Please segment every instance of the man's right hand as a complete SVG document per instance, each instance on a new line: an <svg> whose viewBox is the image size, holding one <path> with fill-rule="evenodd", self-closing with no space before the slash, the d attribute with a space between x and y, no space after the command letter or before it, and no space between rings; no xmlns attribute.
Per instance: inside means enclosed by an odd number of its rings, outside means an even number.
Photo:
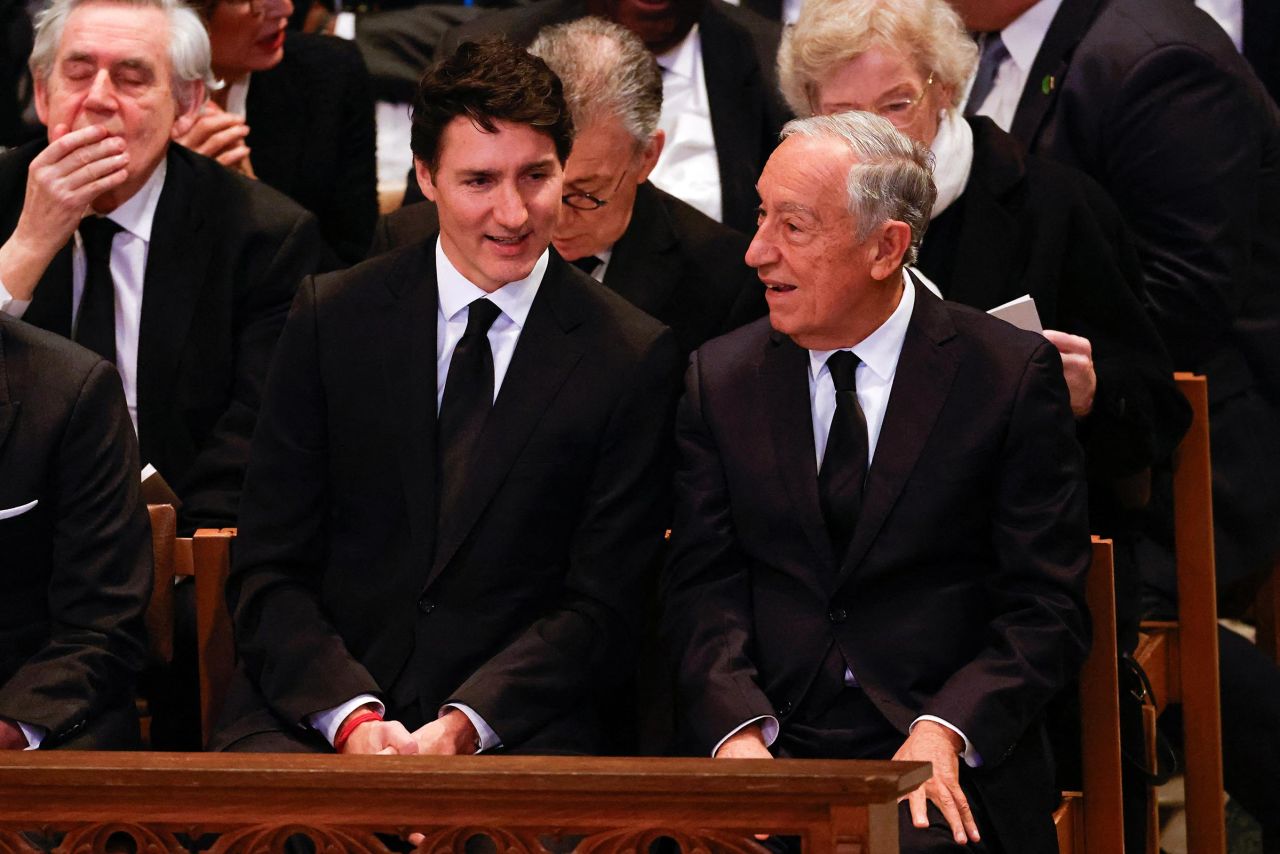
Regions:
<svg viewBox="0 0 1280 854"><path fill-rule="evenodd" d="M110 135L104 127L95 125L71 131L59 124L50 136L55 140L30 163L23 207L13 234L0 248L0 281L13 298L31 300L37 284L54 257L72 235L93 199L127 181L128 156L123 138Z"/></svg>
<svg viewBox="0 0 1280 854"><path fill-rule="evenodd" d="M0 718L0 750L25 750L28 746L28 742L20 727L15 722Z"/></svg>
<svg viewBox="0 0 1280 854"><path fill-rule="evenodd" d="M410 733L400 722L371 720L358 725L348 738L341 751L342 754L353 754L412 755L418 753L418 746ZM359 714L367 710L363 707L354 711L352 715Z"/></svg>

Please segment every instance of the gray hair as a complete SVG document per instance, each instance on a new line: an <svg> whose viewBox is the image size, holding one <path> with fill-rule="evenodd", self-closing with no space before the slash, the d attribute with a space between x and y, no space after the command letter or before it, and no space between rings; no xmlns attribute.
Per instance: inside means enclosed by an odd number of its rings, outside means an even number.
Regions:
<svg viewBox="0 0 1280 854"><path fill-rule="evenodd" d="M958 106L977 61L978 50L958 14L946 0L806 0L797 21L786 29L778 53L778 71L782 93L796 115L805 116L816 113L820 81L873 47L891 47L904 53L916 66L923 77L931 73L937 86L951 90L952 106Z"/></svg>
<svg viewBox="0 0 1280 854"><path fill-rule="evenodd" d="M159 9L167 15L170 23L169 56L172 69L171 86L178 104L184 111L192 106L199 88L195 83L203 83L205 93L221 87L211 71L211 51L209 39L202 20L196 12L180 0L53 0L48 6L36 15L34 25L34 44L29 63L33 76L42 82L48 80L67 19L74 9L90 3L111 3L117 5Z"/></svg>
<svg viewBox="0 0 1280 854"><path fill-rule="evenodd" d="M625 27L598 17L586 17L567 23L543 28L529 49L530 53L542 58L563 83L565 96L575 127L585 128L600 118L616 117L639 145L647 144L657 129L662 106L663 88L660 68L641 39Z"/></svg>
<svg viewBox="0 0 1280 854"><path fill-rule="evenodd" d="M846 178L847 209L858 225L857 240L863 241L878 227L890 219L906 223L911 228L911 241L903 260L904 265L914 264L937 195L932 176L932 154L928 149L899 132L889 121L871 113L848 112L840 114L792 120L781 131L782 140L792 136L838 141L846 146L855 159Z"/></svg>

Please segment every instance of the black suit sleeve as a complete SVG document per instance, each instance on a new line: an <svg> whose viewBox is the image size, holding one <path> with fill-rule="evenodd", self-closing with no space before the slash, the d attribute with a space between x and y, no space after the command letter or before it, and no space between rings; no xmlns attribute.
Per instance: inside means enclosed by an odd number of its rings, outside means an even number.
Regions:
<svg viewBox="0 0 1280 854"><path fill-rule="evenodd" d="M320 570L325 564L325 530L331 506L328 480L325 391L321 382L314 279L307 278L300 287L279 346L254 441L253 459L246 478L244 512L227 593L239 654L246 672L276 714L288 722L301 723L308 715L334 707L361 693L378 693L377 682L351 654L319 603Z"/></svg>
<svg viewBox="0 0 1280 854"><path fill-rule="evenodd" d="M1119 86L1111 111L1092 120L1107 123L1099 132L1098 153L1108 187L1140 242L1149 310L1177 366L1196 366L1217 349L1242 305L1251 262L1249 250L1260 186L1257 180L1262 160L1262 129L1253 93L1208 54L1183 43L1155 49L1130 68Z"/></svg>
<svg viewBox="0 0 1280 854"><path fill-rule="evenodd" d="M238 285L235 309L234 378L227 406L206 437L181 488L184 500L180 522L182 530L233 525L238 516L240 492L249 456L249 447L272 356L299 281L314 270L325 251L315 219L309 214L299 210L286 236L270 254L247 253L244 274L249 280L247 286Z"/></svg>
<svg viewBox="0 0 1280 854"><path fill-rule="evenodd" d="M669 510L671 434L680 358L671 332L665 329L649 344L631 376L618 378L626 392L620 395L609 421L580 507L558 605L541 616L504 649L483 663L447 701L471 706L508 744L520 744L582 703L594 686L616 684L633 666L645 596L660 558L661 538Z"/></svg>
<svg viewBox="0 0 1280 854"><path fill-rule="evenodd" d="M699 357L694 353L686 378L686 391L678 409L676 434L679 454L671 551L662 579L661 599L663 606L661 628L664 646L677 656L673 663L679 676L678 693L699 752L706 756L724 736L749 719L774 714L773 706L759 686L751 656L753 619L748 564L737 544L726 479L715 440L703 417Z"/></svg>
<svg viewBox="0 0 1280 854"><path fill-rule="evenodd" d="M1000 468L996 471L998 500L991 526L992 551L998 563L986 574L987 599L993 616L987 629L988 640L978 655L948 678L920 712L948 721L964 732L988 766L1005 759L1048 700L1075 676L1089 645L1089 625L1084 599L1084 575L1090 559L1081 450L1073 434L1068 398L1058 354L1047 342L1039 345L1025 368L1003 442Z"/></svg>
<svg viewBox="0 0 1280 854"><path fill-rule="evenodd" d="M141 503L138 450L117 373L107 362L99 362L85 378L56 450L56 462L50 472L55 522L51 551L48 608L49 635L44 645L0 686L0 716L47 728L51 743L81 730L108 704L127 701L146 655L143 617L152 587L153 564L146 510Z"/></svg>

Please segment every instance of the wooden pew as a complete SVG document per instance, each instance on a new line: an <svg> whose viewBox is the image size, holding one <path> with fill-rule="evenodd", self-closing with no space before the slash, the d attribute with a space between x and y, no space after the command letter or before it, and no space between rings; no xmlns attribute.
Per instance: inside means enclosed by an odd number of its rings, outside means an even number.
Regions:
<svg viewBox="0 0 1280 854"><path fill-rule="evenodd" d="M1135 657L1149 676L1158 706L1147 707L1148 761L1154 766L1155 720L1167 704L1181 704L1183 712L1187 830L1187 849L1198 854L1222 854L1226 850L1221 743L1221 718L1218 669L1217 614L1207 387L1205 377L1175 372L1175 381L1193 409L1192 423L1176 453L1174 463L1175 548L1179 610L1177 622L1145 622ZM1154 796L1149 811L1148 852L1158 851L1159 837Z"/></svg>
<svg viewBox="0 0 1280 854"><path fill-rule="evenodd" d="M1093 644L1079 676L1083 792L1064 792L1062 802L1054 815L1060 854L1124 854L1123 804L1117 658L1113 542L1094 536L1092 540L1092 561L1087 579L1086 598L1092 621Z"/></svg>
<svg viewBox="0 0 1280 854"><path fill-rule="evenodd" d="M424 832L427 852L460 852L472 834L487 833L503 852L544 852L538 837L585 837L575 849L584 854L647 851L648 841L667 835L688 851L758 853L752 832L801 835L806 853L898 854L898 798L929 778L929 764L824 760L720 760L706 759L488 756L428 757L253 754L80 753L54 751L0 755L0 851L31 851L23 832L66 833L57 851L108 851L107 839L121 832L135 841L117 850L181 851L176 835L220 834L209 853L284 851L284 840L298 831L309 835L321 851L387 852L377 833Z"/></svg>

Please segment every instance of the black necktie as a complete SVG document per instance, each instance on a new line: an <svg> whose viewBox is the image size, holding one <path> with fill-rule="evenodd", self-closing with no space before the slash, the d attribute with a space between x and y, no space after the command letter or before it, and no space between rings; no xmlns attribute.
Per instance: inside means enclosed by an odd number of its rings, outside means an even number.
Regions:
<svg viewBox="0 0 1280 854"><path fill-rule="evenodd" d="M1010 55L998 31L985 34L981 51L980 59L974 81L965 108L965 115L974 115L981 107L993 89L1001 65Z"/></svg>
<svg viewBox="0 0 1280 854"><path fill-rule="evenodd" d="M84 246L87 264L85 281L75 331L74 340L112 362L116 362L115 331L115 288L110 269L110 257L112 241L116 233L122 230L116 223L104 217L90 216L81 221L79 229Z"/></svg>
<svg viewBox="0 0 1280 854"><path fill-rule="evenodd" d="M484 297L469 304L467 328L454 350L447 377L438 422L438 444L441 469L441 510L452 507L465 484L467 471L474 446L493 404L494 372L493 360L487 332L500 313L498 306Z"/></svg>
<svg viewBox="0 0 1280 854"><path fill-rule="evenodd" d="M830 356L827 363L835 388L836 406L818 479L821 508L838 559L843 559L849 545L859 514L868 460L868 438L866 420L857 399L855 373L860 360L853 352L839 351Z"/></svg>
<svg viewBox="0 0 1280 854"><path fill-rule="evenodd" d="M588 255L570 262L574 266L589 276L593 274L601 262L599 258L593 255Z"/></svg>

